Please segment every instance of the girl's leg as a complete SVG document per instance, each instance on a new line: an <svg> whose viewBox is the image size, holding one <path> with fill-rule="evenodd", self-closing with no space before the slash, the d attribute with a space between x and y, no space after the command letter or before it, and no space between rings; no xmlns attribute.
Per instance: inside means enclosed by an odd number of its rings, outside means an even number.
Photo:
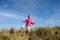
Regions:
<svg viewBox="0 0 60 40"><path fill-rule="evenodd" d="M28 31L30 34L30 27L28 27Z"/></svg>
<svg viewBox="0 0 60 40"><path fill-rule="evenodd" d="M28 28L28 35L30 35L30 27L26 27Z"/></svg>
<svg viewBox="0 0 60 40"><path fill-rule="evenodd" d="M30 32L30 27L26 26L26 34L29 34Z"/></svg>
<svg viewBox="0 0 60 40"><path fill-rule="evenodd" d="M26 25L26 35L28 33L28 29Z"/></svg>

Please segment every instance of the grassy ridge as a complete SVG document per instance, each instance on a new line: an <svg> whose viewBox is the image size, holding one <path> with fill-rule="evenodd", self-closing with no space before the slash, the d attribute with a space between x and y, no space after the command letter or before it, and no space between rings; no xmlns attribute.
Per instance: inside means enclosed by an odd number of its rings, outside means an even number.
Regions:
<svg viewBox="0 0 60 40"><path fill-rule="evenodd" d="M60 40L60 26L55 26L57 27L47 28L48 27L44 28L39 27L37 28L31 29L29 37L29 40ZM26 35L25 31L26 33L25 29L22 28L19 30L11 28L10 30L4 29L0 32L0 40L25 40L27 38L25 37Z"/></svg>

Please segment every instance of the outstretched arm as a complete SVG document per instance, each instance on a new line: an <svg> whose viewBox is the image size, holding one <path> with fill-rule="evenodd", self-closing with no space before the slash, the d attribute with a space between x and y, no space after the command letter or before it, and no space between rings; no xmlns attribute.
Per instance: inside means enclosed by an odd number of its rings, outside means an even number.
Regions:
<svg viewBox="0 0 60 40"><path fill-rule="evenodd" d="M34 25L36 23L32 21L31 24Z"/></svg>
<svg viewBox="0 0 60 40"><path fill-rule="evenodd" d="M26 23L26 20L22 20L23 23Z"/></svg>

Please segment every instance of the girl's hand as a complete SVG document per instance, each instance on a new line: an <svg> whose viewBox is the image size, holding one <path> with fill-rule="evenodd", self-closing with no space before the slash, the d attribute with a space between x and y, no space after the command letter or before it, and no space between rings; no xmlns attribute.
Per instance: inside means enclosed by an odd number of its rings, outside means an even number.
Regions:
<svg viewBox="0 0 60 40"><path fill-rule="evenodd" d="M36 23L34 22L31 24L34 25Z"/></svg>

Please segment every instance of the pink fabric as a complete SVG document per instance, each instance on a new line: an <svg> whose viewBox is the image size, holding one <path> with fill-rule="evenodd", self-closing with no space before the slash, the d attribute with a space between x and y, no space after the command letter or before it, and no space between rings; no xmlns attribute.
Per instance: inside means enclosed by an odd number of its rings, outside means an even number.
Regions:
<svg viewBox="0 0 60 40"><path fill-rule="evenodd" d="M21 21L24 23L26 23L26 26L29 26L33 23L31 19L28 18L28 19Z"/></svg>

